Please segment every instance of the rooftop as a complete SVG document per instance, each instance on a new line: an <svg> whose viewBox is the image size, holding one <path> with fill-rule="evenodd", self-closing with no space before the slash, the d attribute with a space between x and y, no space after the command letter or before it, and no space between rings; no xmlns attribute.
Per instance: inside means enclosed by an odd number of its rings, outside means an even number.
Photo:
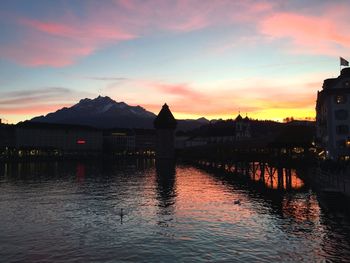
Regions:
<svg viewBox="0 0 350 263"><path fill-rule="evenodd" d="M155 119L154 122L154 127L157 129L176 129L177 123L173 115L170 110L168 105L165 103L162 107L161 111L159 113Z"/></svg>

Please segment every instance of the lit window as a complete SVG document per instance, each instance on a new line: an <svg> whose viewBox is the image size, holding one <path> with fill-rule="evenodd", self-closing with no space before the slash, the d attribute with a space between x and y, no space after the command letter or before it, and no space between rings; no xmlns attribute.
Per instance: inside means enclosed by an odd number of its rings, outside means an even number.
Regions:
<svg viewBox="0 0 350 263"><path fill-rule="evenodd" d="M335 99L336 104L342 104L346 103L346 95L337 95L336 94Z"/></svg>
<svg viewBox="0 0 350 263"><path fill-rule="evenodd" d="M343 109L339 109L341 110L336 110L335 113L335 118L338 120L346 120L348 117L348 111Z"/></svg>
<svg viewBox="0 0 350 263"><path fill-rule="evenodd" d="M349 148L350 148L350 139L348 138L345 143L346 147Z"/></svg>

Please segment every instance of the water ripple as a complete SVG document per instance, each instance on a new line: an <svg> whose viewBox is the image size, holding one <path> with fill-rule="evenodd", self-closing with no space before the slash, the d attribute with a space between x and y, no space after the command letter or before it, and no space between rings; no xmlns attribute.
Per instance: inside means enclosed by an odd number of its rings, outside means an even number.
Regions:
<svg viewBox="0 0 350 263"><path fill-rule="evenodd" d="M317 195L307 189L296 192L279 192L272 189L264 191L246 182L218 176L190 166L164 167L155 167L154 162L139 161L128 163L83 163L82 162L7 164L7 173L5 177L3 163L0 166L0 257L2 262L274 262L350 261L350 222L347 216L329 213L320 206Z"/></svg>

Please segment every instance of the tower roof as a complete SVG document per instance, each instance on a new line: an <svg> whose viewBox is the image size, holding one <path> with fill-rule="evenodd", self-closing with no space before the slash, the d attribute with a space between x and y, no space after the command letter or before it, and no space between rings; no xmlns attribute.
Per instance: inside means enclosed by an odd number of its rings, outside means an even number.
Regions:
<svg viewBox="0 0 350 263"><path fill-rule="evenodd" d="M175 129L177 125L177 123L169 108L167 104L165 103L157 116L154 121L154 127L157 129Z"/></svg>
<svg viewBox="0 0 350 263"><path fill-rule="evenodd" d="M242 121L243 119L241 115L239 113L235 120L238 121Z"/></svg>

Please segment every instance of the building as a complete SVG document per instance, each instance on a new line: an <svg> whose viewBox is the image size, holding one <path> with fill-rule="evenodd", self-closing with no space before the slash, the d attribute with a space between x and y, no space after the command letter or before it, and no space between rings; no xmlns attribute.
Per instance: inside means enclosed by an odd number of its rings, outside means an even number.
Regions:
<svg viewBox="0 0 350 263"><path fill-rule="evenodd" d="M135 133L132 129L120 128L118 129L112 129L104 130L103 135L103 148L106 153L112 153L117 154L124 153L122 154L130 153L134 153L135 151L136 146L135 141Z"/></svg>
<svg viewBox="0 0 350 263"><path fill-rule="evenodd" d="M133 129L134 134L135 138L135 150L136 154L145 155L150 155L150 156L154 155L155 150L156 146L156 131L153 129L142 129L138 128L140 129Z"/></svg>
<svg viewBox="0 0 350 263"><path fill-rule="evenodd" d="M238 140L250 139L251 137L251 127L249 118L246 116L244 119L240 114L236 117L235 122L235 139Z"/></svg>
<svg viewBox="0 0 350 263"><path fill-rule="evenodd" d="M102 143L103 137L101 131L90 127L77 125L59 124L28 122L23 122L16 125L14 132L15 143L14 147L18 150L18 156L39 155L46 155L77 154L81 153L85 154L92 153L98 153L102 151Z"/></svg>
<svg viewBox="0 0 350 263"><path fill-rule="evenodd" d="M164 104L161 110L158 115L154 121L154 127L156 130L157 137L156 146L156 159L170 159L174 158L175 152L175 145L174 141L175 134L174 134L177 124L177 123L169 108L167 104Z"/></svg>
<svg viewBox="0 0 350 263"><path fill-rule="evenodd" d="M350 159L350 135L349 131L350 123L350 68L344 68L341 73L337 78L332 78L324 80L322 90L317 92L316 115L316 143L320 150L319 155L325 158L336 159Z"/></svg>
<svg viewBox="0 0 350 263"><path fill-rule="evenodd" d="M0 159L3 157L11 155L13 151L15 143L14 128L16 126L12 125L8 125L0 123Z"/></svg>

